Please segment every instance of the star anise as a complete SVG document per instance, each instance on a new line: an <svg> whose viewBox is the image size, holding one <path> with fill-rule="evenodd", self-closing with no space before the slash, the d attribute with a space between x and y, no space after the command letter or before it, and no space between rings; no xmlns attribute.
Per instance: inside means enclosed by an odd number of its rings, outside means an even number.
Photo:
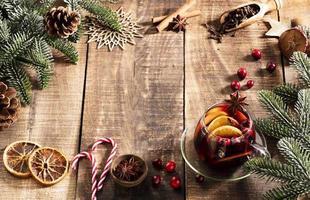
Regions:
<svg viewBox="0 0 310 200"><path fill-rule="evenodd" d="M246 96L242 97L239 93L238 91L236 92L235 92L231 94L230 95L230 99L224 101L230 104L228 110L230 113L234 114L237 110L241 111L243 110L243 106L245 106L249 104L245 103Z"/></svg>
<svg viewBox="0 0 310 200"><path fill-rule="evenodd" d="M143 166L142 162L138 161L133 157L130 157L130 158L122 160L117 166L114 171L114 175L118 178L125 181L133 181L138 179L143 173Z"/></svg>
<svg viewBox="0 0 310 200"><path fill-rule="evenodd" d="M177 17L174 17L172 22L170 23L171 29L177 32L181 31L185 31L186 29L187 24L188 26L187 19L186 17L183 17L179 15L175 16Z"/></svg>

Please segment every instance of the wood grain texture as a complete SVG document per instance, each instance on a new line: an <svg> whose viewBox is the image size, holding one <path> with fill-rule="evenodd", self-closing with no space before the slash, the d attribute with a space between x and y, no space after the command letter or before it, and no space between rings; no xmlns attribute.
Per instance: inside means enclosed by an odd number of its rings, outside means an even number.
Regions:
<svg viewBox="0 0 310 200"><path fill-rule="evenodd" d="M247 98L249 105L248 109L254 118L264 116L265 112L258 103L256 92L262 88L269 89L282 82L282 73L280 68L273 74L269 74L265 69L266 62L272 59L280 63L280 55L277 46L277 40L264 38L263 35L267 28L264 23L257 23L236 32L234 37L228 36L224 37L223 42L219 44L217 41L208 39L208 34L206 29L203 24L213 22L217 20L222 12L247 1L240 0L236 1L216 0L212 1L200 0L197 5L203 12L203 16L199 19L190 19L190 25L185 36L185 115L186 117L185 124L192 132L199 118L208 107L215 103L223 101L231 93L230 86L231 81L237 78L236 73L239 67L245 67L249 74L246 80L253 79L256 85L251 89L242 92ZM199 199L219 199L223 200L244 199L259 199L264 191L272 185L266 185L264 180L260 180L256 177L252 176L244 180L236 182L208 182L204 185L200 186L195 181L195 176L190 169L186 166L186 199L194 200ZM258 48L262 50L263 56L261 60L256 61L250 56L252 48ZM277 13L272 13L271 17L277 19ZM244 86L246 81L240 82Z"/></svg>
<svg viewBox="0 0 310 200"><path fill-rule="evenodd" d="M154 170L150 161L160 156L164 161L173 160L177 161L177 173L183 179L183 165L179 148L179 140L183 127L183 33L178 34L171 32L164 32L160 34L152 34L151 17L166 14L180 6L184 2L173 0L162 0L158 1L142 0L134 1L124 1L122 5L126 11L134 11L139 18L141 23L145 24L145 35L143 39L137 39L136 46L126 46L125 52L118 49L109 52L104 48L97 50L95 44L90 44L87 67L87 76L83 122L82 143L81 148L86 149L96 138L105 137L111 137L115 139L119 146L118 154L134 153L144 158L148 164L150 171L144 183L136 188L128 189L117 186L110 178L106 183L103 191L98 194L98 199L115 199L119 200L140 199L184 199L184 190L174 191L169 185L169 179L172 175L161 174L164 179L161 187L153 189L151 182L151 176L160 173ZM90 167L86 161L81 163L79 167L77 199L90 199ZM107 154L110 149L105 146L97 154L98 159L107 158Z"/></svg>
<svg viewBox="0 0 310 200"><path fill-rule="evenodd" d="M29 140L34 141L44 146L48 146L58 148L66 154L69 160L77 151L79 142L80 123L82 102L82 97L86 57L86 53L85 38L76 46L80 56L80 60L76 66L62 61L64 59L57 59L55 66L54 77L47 89L40 91L34 91L32 104L30 106L23 108L19 121L11 128L0 133L0 145L2 149L8 144L18 140ZM46 200L59 199L74 199L76 186L74 176L68 176L58 184L51 187L43 187L35 182L32 178L26 179L21 179L11 176L4 168L1 155L0 166L0 184L1 190L0 199L10 199L14 200L23 199L32 199L37 200L42 199Z"/></svg>

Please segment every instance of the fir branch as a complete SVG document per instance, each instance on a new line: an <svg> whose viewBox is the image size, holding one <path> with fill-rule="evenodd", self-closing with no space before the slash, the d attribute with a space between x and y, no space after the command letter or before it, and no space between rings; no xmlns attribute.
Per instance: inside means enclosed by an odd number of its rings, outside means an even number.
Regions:
<svg viewBox="0 0 310 200"><path fill-rule="evenodd" d="M80 2L81 7L82 7L89 12L96 16L97 19L102 23L111 29L115 31L120 31L121 29L122 28L117 15L115 12L108 8L102 7L99 5L93 0L84 0Z"/></svg>
<svg viewBox="0 0 310 200"><path fill-rule="evenodd" d="M77 10L79 7L79 5L82 0L64 0L65 3L73 10Z"/></svg>
<svg viewBox="0 0 310 200"><path fill-rule="evenodd" d="M310 189L310 181L308 180L307 180L294 184L289 184L278 187L268 191L264 196L263 199L270 200L280 200L287 199L285 200L295 199L301 194L303 194L309 191Z"/></svg>
<svg viewBox="0 0 310 200"><path fill-rule="evenodd" d="M22 64L30 67L36 71L36 76L38 83L40 89L46 88L51 78L52 72L52 62L53 60L51 51L46 42L42 40L37 40L36 39L34 48L30 50L28 54L26 56L22 56L17 59L22 63L20 64Z"/></svg>
<svg viewBox="0 0 310 200"><path fill-rule="evenodd" d="M303 149L301 145L296 139L292 138L284 138L279 141L277 146L280 151L281 155L288 161L290 165L295 167L298 171L310 180L310 151L307 151Z"/></svg>
<svg viewBox="0 0 310 200"><path fill-rule="evenodd" d="M68 37L68 41L75 43L76 43L80 40L81 36L83 33L83 29L81 25L79 25L78 28L78 30L73 34Z"/></svg>
<svg viewBox="0 0 310 200"><path fill-rule="evenodd" d="M301 90L298 94L298 100L295 106L295 112L298 113L299 119L298 118L299 123L299 127L300 131L299 132L302 136L309 135L310 131L310 90Z"/></svg>
<svg viewBox="0 0 310 200"><path fill-rule="evenodd" d="M285 103L290 104L292 104L296 102L297 100L298 92L301 88L298 86L294 84L286 83L288 84L278 86L273 89L273 92L277 95L281 97Z"/></svg>
<svg viewBox="0 0 310 200"><path fill-rule="evenodd" d="M310 87L310 60L306 54L302 52L294 52L291 58L290 59L290 65L294 66L297 70L298 73L300 77L303 82L303 83L306 87Z"/></svg>
<svg viewBox="0 0 310 200"><path fill-rule="evenodd" d="M280 97L274 94L273 92L265 90L263 90L258 93L259 97L259 100L268 111L270 111L278 122L283 123L283 124L291 129L296 131L296 125L295 121L292 120L293 118L292 114L291 114L287 108L287 106Z"/></svg>
<svg viewBox="0 0 310 200"><path fill-rule="evenodd" d="M305 178L305 176L301 176L301 175L298 170L296 170L294 166L289 165L281 163L282 162L272 160L268 158L256 158L249 161L245 164L245 169L252 172L256 174L260 177L263 178L267 178L267 180L272 181L280 181L284 183L287 183L298 182L297 178L300 179Z"/></svg>
<svg viewBox="0 0 310 200"><path fill-rule="evenodd" d="M9 67L2 68L0 74L0 80L3 81L9 85L7 86L14 87L17 91L19 96L23 104L30 104L31 100L31 88L32 86L30 81L25 70L21 67L16 62L12 62Z"/></svg>
<svg viewBox="0 0 310 200"><path fill-rule="evenodd" d="M74 46L70 43L71 42L66 41L56 38L47 38L47 43L52 47L56 49L62 53L68 58L69 58L70 62L75 63L79 62L78 61L78 53Z"/></svg>
<svg viewBox="0 0 310 200"><path fill-rule="evenodd" d="M4 44L9 40L11 32L9 27L8 26L7 22L5 21L0 20L0 45L3 45Z"/></svg>
<svg viewBox="0 0 310 200"><path fill-rule="evenodd" d="M0 48L1 55L0 56L0 65L3 65L11 63L14 59L25 52L32 43L32 38L23 33L16 33L10 38L11 42L6 44L1 47Z"/></svg>
<svg viewBox="0 0 310 200"><path fill-rule="evenodd" d="M295 135L295 134L294 130L290 129L290 128L279 123L276 123L275 120L274 120L270 118L265 118L267 119L258 119L254 120L255 130L261 133L263 133L276 138L280 139L284 137L294 137Z"/></svg>

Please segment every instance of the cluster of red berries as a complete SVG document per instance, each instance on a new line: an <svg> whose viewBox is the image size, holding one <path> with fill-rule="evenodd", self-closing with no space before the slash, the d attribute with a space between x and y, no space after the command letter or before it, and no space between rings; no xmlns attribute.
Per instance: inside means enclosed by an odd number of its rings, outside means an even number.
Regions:
<svg viewBox="0 0 310 200"><path fill-rule="evenodd" d="M176 168L176 163L173 161L168 161L165 165L164 167L163 162L161 159L158 158L152 161L152 163L153 167L159 170L161 170L164 168L167 173L174 173ZM170 182L170 186L174 189L180 189L181 187L181 180L179 177L174 175L174 176L171 177ZM158 186L162 183L161 182L162 179L160 175L154 175L152 178L152 182L154 186Z"/></svg>
<svg viewBox="0 0 310 200"><path fill-rule="evenodd" d="M244 80L246 78L247 74L247 70L244 68L239 68L239 71L238 69L237 74L240 80ZM253 58L257 60L261 59L262 55L261 51L258 49L253 49L251 54ZM241 85L239 81L237 80L233 80L230 86L233 91L239 90L241 89ZM271 61L267 63L267 65L266 69L271 73L276 70L277 65ZM254 81L252 80L248 80L246 84L246 87L249 89L253 87L254 85Z"/></svg>

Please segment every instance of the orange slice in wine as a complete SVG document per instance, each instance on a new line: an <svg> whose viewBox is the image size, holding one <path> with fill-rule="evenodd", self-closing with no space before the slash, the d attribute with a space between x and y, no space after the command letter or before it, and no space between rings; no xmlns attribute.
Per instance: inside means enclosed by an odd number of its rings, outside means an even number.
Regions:
<svg viewBox="0 0 310 200"><path fill-rule="evenodd" d="M242 135L242 134L241 130L233 126L225 125L226 126L222 126L216 129L210 133L208 137L210 138L218 136L221 137L225 138L238 137Z"/></svg>
<svg viewBox="0 0 310 200"><path fill-rule="evenodd" d="M57 183L63 179L66 175L68 170L69 164L69 163L66 157L62 153L57 150L53 148L47 147L41 147L43 148L39 148L33 152L29 158L28 163L29 168L31 173L36 180L40 183L46 186L49 186Z"/></svg>
<svg viewBox="0 0 310 200"><path fill-rule="evenodd" d="M210 132L211 132L220 127L226 125L234 126L238 126L239 125L238 121L231 117L227 116L221 116L214 119L209 125L207 129L209 133Z"/></svg>
<svg viewBox="0 0 310 200"><path fill-rule="evenodd" d="M18 177L23 177L25 178L31 176L30 169L29 171L28 164L28 159L31 154L37 149L40 147L38 144L28 141L17 141L7 146L4 152L3 156L3 160L5 168L12 174Z"/></svg>

